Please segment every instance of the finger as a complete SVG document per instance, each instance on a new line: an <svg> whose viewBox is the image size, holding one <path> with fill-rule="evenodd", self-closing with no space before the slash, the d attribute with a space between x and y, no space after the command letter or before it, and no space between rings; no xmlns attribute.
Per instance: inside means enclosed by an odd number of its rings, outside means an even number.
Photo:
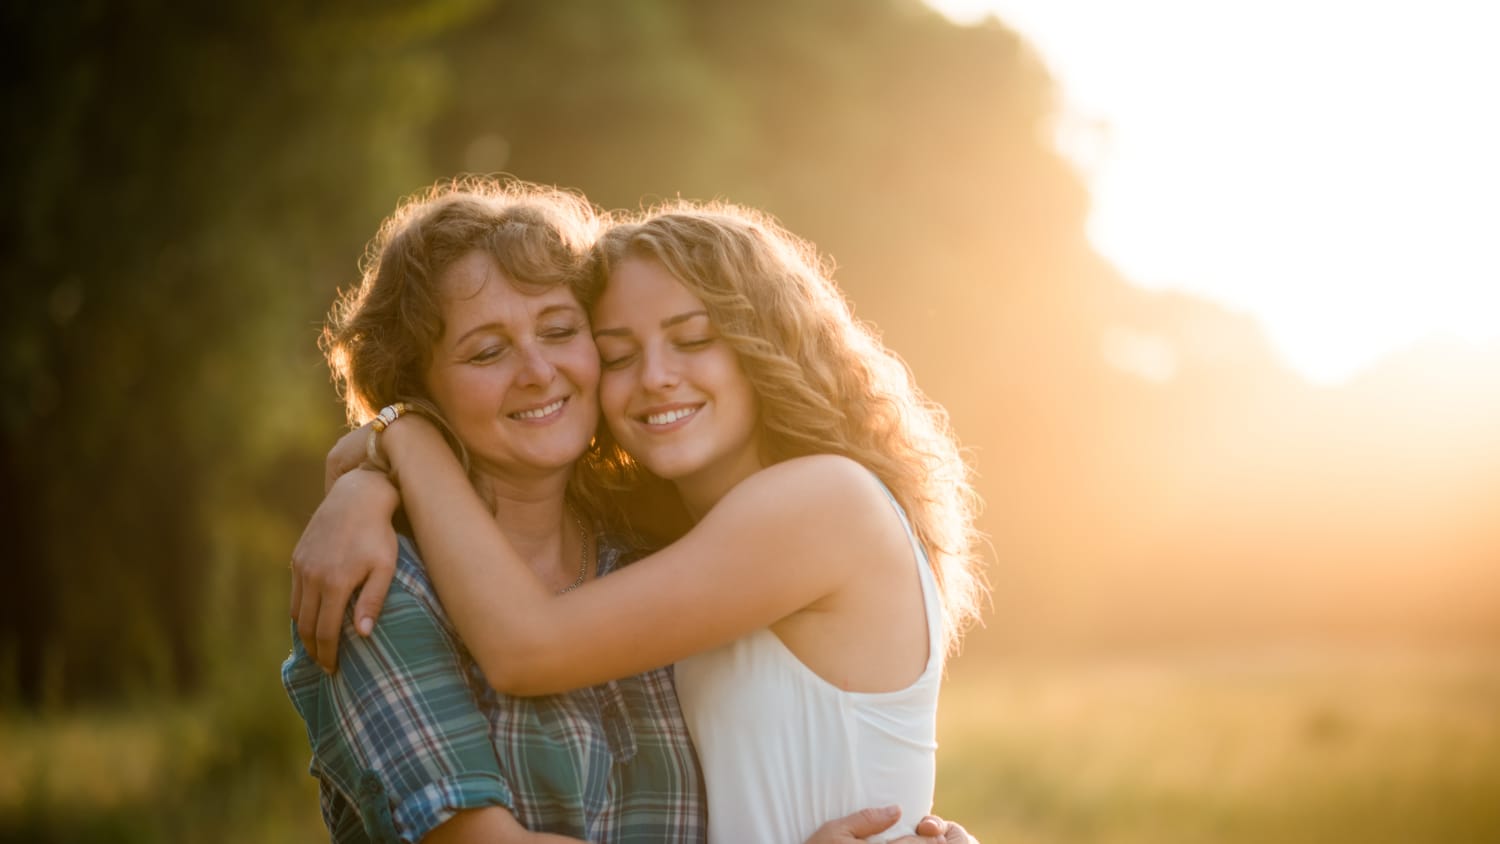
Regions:
<svg viewBox="0 0 1500 844"><path fill-rule="evenodd" d="M289 616L293 621L297 620L301 604L301 580L297 573L293 571L291 588Z"/></svg>
<svg viewBox="0 0 1500 844"><path fill-rule="evenodd" d="M315 657L318 663L331 674L336 670L338 642L351 589L334 588L323 592L317 609L316 628L317 651Z"/></svg>
<svg viewBox="0 0 1500 844"><path fill-rule="evenodd" d="M942 840L945 844L978 844L959 823L949 822L945 833Z"/></svg>
<svg viewBox="0 0 1500 844"><path fill-rule="evenodd" d="M325 496L331 490L335 483L345 472L343 468L339 453L340 449L344 442L342 437L330 451L326 457L324 466L325 472L325 481L324 488Z"/></svg>
<svg viewBox="0 0 1500 844"><path fill-rule="evenodd" d="M949 824L940 817L935 815L926 815L917 824L912 834L894 840L891 844L947 844L944 835L945 831Z"/></svg>
<svg viewBox="0 0 1500 844"><path fill-rule="evenodd" d="M301 591L296 620L297 632L299 638L305 651L315 660L317 656L316 628L317 620L317 610L321 603L317 587L310 584Z"/></svg>
<svg viewBox="0 0 1500 844"><path fill-rule="evenodd" d="M365 460L369 435L372 426L369 422L364 425L346 434L337 441L325 459L325 494L342 475L355 469Z"/></svg>
<svg viewBox="0 0 1500 844"><path fill-rule="evenodd" d="M900 807L894 806L862 809L833 823L841 825L844 831L858 838L866 838L877 834L893 826L900 819Z"/></svg>
<svg viewBox="0 0 1500 844"><path fill-rule="evenodd" d="M394 573L391 569L382 566L371 572L362 588L354 607L355 626L360 635L368 637L372 632L388 592Z"/></svg>

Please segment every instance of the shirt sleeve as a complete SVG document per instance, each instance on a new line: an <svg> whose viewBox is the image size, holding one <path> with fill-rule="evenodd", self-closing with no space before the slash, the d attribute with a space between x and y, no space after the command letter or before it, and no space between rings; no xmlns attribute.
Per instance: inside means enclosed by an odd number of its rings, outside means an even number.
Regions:
<svg viewBox="0 0 1500 844"><path fill-rule="evenodd" d="M283 682L306 723L313 752L312 772L361 818L365 837L341 838L349 823L329 824L333 840L416 841L460 811L492 805L512 808L512 795L491 743L488 721L468 683L459 647L413 550L403 541L397 572L373 635L367 639L354 632L352 614L346 616L340 642L338 671L329 676L310 659L294 634L294 651L283 667ZM325 820L329 804L341 803L325 796Z"/></svg>

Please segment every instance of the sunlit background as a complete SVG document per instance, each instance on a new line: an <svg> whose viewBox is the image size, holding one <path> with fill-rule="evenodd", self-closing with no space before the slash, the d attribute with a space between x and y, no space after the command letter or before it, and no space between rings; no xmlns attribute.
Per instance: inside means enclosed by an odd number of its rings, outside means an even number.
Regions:
<svg viewBox="0 0 1500 844"><path fill-rule="evenodd" d="M1090 178L1093 207L1087 224L1092 243L1135 284L1194 292L1256 317L1289 367L1319 382L1343 382L1384 357L1428 339L1494 344L1500 333L1500 178L1500 110L1493 103L1500 62L1491 40L1500 27L1500 8L1466 1L1380 2L1274 0L1230 4L1171 0L933 0L932 5L964 23L996 14L1032 41L1057 79L1066 103L1055 132L1059 146Z"/></svg>
<svg viewBox="0 0 1500 844"><path fill-rule="evenodd" d="M992 548L993 607L951 668L944 694L937 807L990 842L1486 842L1500 840L1500 163L1496 14L1481 3L1305 2L766 0L762 2L463 0L291 7L239 0L178 10L132 3L8 9L0 33L7 104L0 293L0 522L10 543L7 590L0 594L0 839L23 841L315 841L323 835L301 725L280 690L289 549L319 497L321 456L343 421L315 346L318 322L382 218L402 196L456 172L499 172L580 189L607 208L672 196L725 197L770 210L837 260L839 282L951 416L973 459Z"/></svg>

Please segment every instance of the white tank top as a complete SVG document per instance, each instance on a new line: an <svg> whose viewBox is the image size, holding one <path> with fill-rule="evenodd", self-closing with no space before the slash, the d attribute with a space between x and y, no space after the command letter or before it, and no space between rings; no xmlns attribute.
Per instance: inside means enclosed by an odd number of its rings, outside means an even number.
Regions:
<svg viewBox="0 0 1500 844"><path fill-rule="evenodd" d="M805 841L823 823L864 808L900 804L901 820L875 842L913 832L915 824L931 809L935 777L936 713L943 658L941 647L941 604L933 572L899 504L891 497L913 549L927 617L928 657L924 671L909 687L888 693L845 692L821 678L799 660L768 627L724 646L677 662L674 675L681 706L699 756L707 787L710 844L737 842L792 844Z"/></svg>

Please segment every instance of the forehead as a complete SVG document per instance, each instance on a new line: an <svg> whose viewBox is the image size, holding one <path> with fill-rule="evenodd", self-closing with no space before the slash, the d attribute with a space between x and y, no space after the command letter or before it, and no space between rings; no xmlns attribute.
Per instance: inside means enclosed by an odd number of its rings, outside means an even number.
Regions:
<svg viewBox="0 0 1500 844"><path fill-rule="evenodd" d="M617 263L612 269L594 311L595 320L601 324L614 319L626 319L638 316L653 318L672 316L680 312L704 308L702 300L691 290L680 282L661 262L653 258L631 257Z"/></svg>
<svg viewBox="0 0 1500 844"><path fill-rule="evenodd" d="M498 313L513 312L518 314L537 311L557 305L579 305L573 291L567 284L541 285L517 283L506 274L489 254L476 250L468 253L449 266L439 275L436 286L446 321L455 326L464 323L478 323L497 318Z"/></svg>

